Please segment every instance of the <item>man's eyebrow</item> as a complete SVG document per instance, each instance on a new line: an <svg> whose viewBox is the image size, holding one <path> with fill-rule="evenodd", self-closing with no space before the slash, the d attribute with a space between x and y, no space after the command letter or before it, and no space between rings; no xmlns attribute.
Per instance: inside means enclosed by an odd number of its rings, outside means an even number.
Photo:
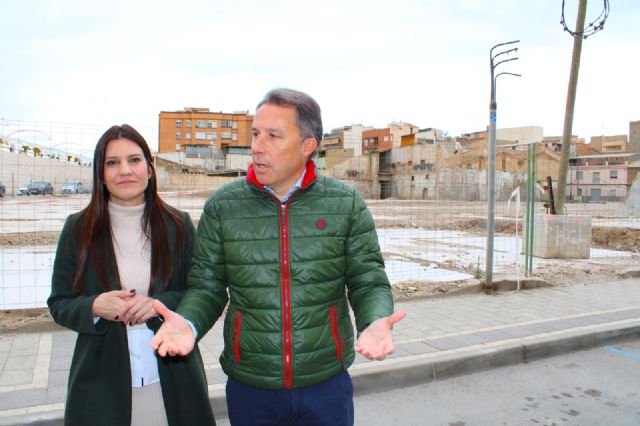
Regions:
<svg viewBox="0 0 640 426"><path fill-rule="evenodd" d="M276 128L266 128L262 130L264 132L273 133L277 133L279 134L284 132L280 129ZM252 127L252 131L260 131L254 127Z"/></svg>

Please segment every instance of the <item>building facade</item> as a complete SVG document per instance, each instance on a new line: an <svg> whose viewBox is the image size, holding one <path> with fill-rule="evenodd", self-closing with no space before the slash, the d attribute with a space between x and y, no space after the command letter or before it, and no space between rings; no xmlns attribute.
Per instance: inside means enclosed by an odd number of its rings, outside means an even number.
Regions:
<svg viewBox="0 0 640 426"><path fill-rule="evenodd" d="M629 166L640 159L640 154L620 153L618 154L600 154L570 158L566 193L569 199L576 199L586 201L621 201L626 198L631 185L637 174L637 169Z"/></svg>
<svg viewBox="0 0 640 426"><path fill-rule="evenodd" d="M640 153L640 120L638 121L631 121L629 124L629 137L628 152L633 153Z"/></svg>
<svg viewBox="0 0 640 426"><path fill-rule="evenodd" d="M251 147L253 116L246 111L229 113L217 112L210 112L208 108L184 108L184 111L164 111L159 113L159 141L158 152L162 153L175 152L185 152L187 157L198 158L212 158L215 151L224 151L230 147Z"/></svg>
<svg viewBox="0 0 640 426"><path fill-rule="evenodd" d="M622 153L627 152L627 148L628 142L627 135L614 135L612 136L591 136L589 144L592 148L604 154L611 153Z"/></svg>

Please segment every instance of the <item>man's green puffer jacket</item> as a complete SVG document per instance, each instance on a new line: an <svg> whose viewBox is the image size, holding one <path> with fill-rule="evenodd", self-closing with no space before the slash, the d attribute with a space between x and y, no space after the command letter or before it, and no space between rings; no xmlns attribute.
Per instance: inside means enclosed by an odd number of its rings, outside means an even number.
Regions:
<svg viewBox="0 0 640 426"><path fill-rule="evenodd" d="M260 388L285 389L314 385L335 376L349 367L354 359L354 334L350 320L347 296L354 312L358 329L377 319L388 316L394 311L389 281L386 276L372 217L363 200L354 189L334 179L316 175L314 163L309 160L302 187L283 205L259 184L251 166L246 179L233 182L216 191L206 203L198 228L198 240L188 280L188 289L178 309L179 313L194 323L200 338L210 329L230 299L224 323L224 349L219 361L225 373L243 383Z"/></svg>

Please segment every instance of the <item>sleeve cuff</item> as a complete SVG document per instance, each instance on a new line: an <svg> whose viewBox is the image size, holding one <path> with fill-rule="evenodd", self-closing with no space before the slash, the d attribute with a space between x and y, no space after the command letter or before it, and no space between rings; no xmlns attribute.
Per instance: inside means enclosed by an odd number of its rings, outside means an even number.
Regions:
<svg viewBox="0 0 640 426"><path fill-rule="evenodd" d="M187 319L186 320L187 322L191 328L193 332L195 339L197 340L198 337L198 333L196 328L194 324L191 320Z"/></svg>

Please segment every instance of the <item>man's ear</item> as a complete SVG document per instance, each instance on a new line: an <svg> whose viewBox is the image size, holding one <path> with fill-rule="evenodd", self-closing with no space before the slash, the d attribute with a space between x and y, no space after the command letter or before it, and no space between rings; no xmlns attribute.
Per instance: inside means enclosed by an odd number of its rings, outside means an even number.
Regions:
<svg viewBox="0 0 640 426"><path fill-rule="evenodd" d="M314 138L311 137L304 140L303 145L303 152L305 157L309 158L316 150L318 146L318 141Z"/></svg>

